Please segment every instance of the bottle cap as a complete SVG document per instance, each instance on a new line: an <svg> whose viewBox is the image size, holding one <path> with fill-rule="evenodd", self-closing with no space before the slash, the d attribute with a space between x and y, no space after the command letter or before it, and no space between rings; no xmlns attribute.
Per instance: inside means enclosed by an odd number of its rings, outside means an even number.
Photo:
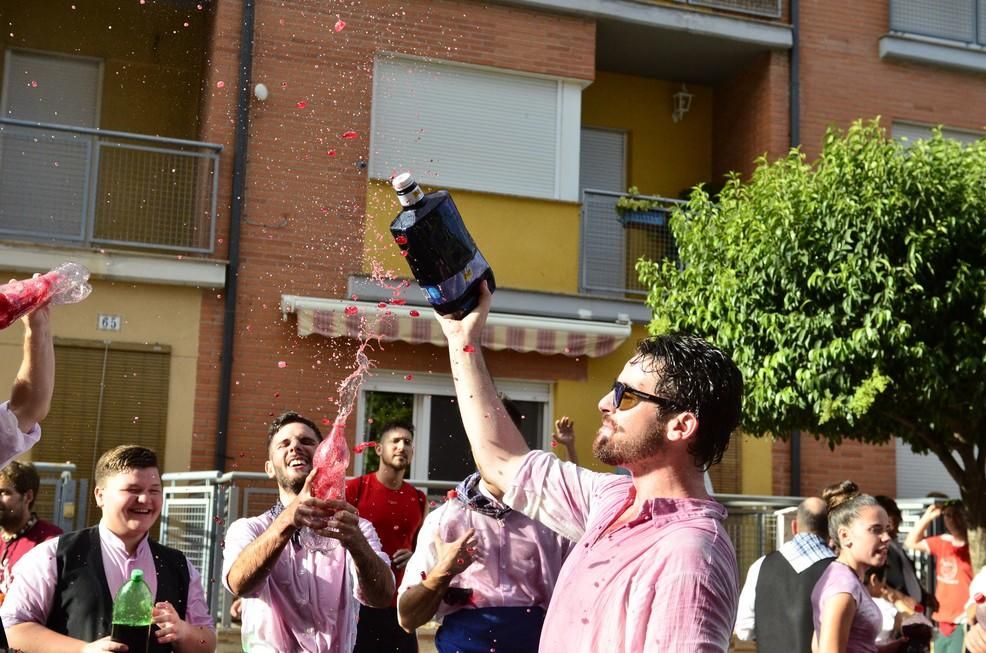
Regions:
<svg viewBox="0 0 986 653"><path fill-rule="evenodd" d="M397 191L400 195L406 192L416 185L415 180L409 172L405 172L397 175L392 179L392 185L395 191Z"/></svg>
<svg viewBox="0 0 986 653"><path fill-rule="evenodd" d="M131 574L131 581L139 581L143 580L144 572L140 569L134 569Z"/></svg>
<svg viewBox="0 0 986 653"><path fill-rule="evenodd" d="M914 607L914 611L919 614L923 614L925 610L925 607L921 604L916 604Z"/></svg>
<svg viewBox="0 0 986 653"><path fill-rule="evenodd" d="M977 592L974 596L973 598L975 602L975 603L980 604L986 603L986 596L982 593Z"/></svg>

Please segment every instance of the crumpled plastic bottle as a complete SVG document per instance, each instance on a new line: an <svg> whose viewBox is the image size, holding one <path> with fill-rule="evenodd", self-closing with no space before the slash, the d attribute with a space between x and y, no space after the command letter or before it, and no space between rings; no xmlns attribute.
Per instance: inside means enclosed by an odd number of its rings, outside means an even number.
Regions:
<svg viewBox="0 0 986 653"><path fill-rule="evenodd" d="M15 281L0 286L0 329L5 328L24 315L49 302L53 304L68 304L82 302L90 293L92 288L88 281L91 273L83 266L74 262L67 262L40 276L30 279Z"/></svg>

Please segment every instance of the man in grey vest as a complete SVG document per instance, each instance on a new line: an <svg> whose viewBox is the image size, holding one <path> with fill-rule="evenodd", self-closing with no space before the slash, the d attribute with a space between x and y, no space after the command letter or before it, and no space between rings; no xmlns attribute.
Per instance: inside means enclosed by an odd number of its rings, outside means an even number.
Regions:
<svg viewBox="0 0 986 653"><path fill-rule="evenodd" d="M809 497L798 506L796 520L792 525L793 538L781 546L778 550L756 560L750 567L739 600L737 619L734 631L738 638L744 640L756 639L759 653L810 653L813 627L810 597L813 587L824 570L834 559L834 554L828 546L827 510L825 502L817 497Z"/></svg>

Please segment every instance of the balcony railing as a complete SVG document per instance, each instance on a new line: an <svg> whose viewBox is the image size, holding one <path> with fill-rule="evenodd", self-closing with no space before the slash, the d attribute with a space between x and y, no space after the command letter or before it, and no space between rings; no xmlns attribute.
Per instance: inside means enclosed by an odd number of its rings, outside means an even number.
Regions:
<svg viewBox="0 0 986 653"><path fill-rule="evenodd" d="M780 18L782 10L781 0L674 0L676 2L694 5L771 18Z"/></svg>
<svg viewBox="0 0 986 653"><path fill-rule="evenodd" d="M220 145L119 132L0 118L0 235L21 239L64 242L93 247L108 246L208 254L214 249Z"/></svg>
<svg viewBox="0 0 986 653"><path fill-rule="evenodd" d="M890 31L894 32L918 35L971 44L986 46L986 0L890 0Z"/></svg>
<svg viewBox="0 0 986 653"><path fill-rule="evenodd" d="M580 285L583 292L623 297L645 296L648 290L639 282L635 269L636 260L643 258L656 261L668 257L676 257L676 249L668 224L671 209L682 201L665 198L649 197L662 203L662 209L641 214L626 214L622 216L616 211L616 203L621 193L592 190L583 190L581 221L582 228Z"/></svg>

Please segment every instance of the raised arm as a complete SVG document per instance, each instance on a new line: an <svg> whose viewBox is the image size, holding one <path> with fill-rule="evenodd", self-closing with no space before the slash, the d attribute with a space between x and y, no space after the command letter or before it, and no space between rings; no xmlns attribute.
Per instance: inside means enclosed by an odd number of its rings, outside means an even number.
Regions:
<svg viewBox="0 0 986 653"><path fill-rule="evenodd" d="M929 547L925 540L927 528L942 512L941 506L936 504L931 504L919 520L905 538L904 545L908 549L927 553L931 553Z"/></svg>
<svg viewBox="0 0 986 653"><path fill-rule="evenodd" d="M481 286L479 305L461 321L442 316L439 320L448 342L451 367L462 422L469 440L476 465L486 482L495 489L505 493L529 449L520 432L510 419L499 398L492 378L487 368L481 347L481 338L490 308L492 296L484 281Z"/></svg>
<svg viewBox="0 0 986 653"><path fill-rule="evenodd" d="M437 552L437 562L420 583L408 587L400 596L398 602L398 620L401 627L409 633L426 623L434 617L454 578L470 566L477 555L475 533L474 529L469 529L459 538L446 544L436 532L434 545Z"/></svg>
<svg viewBox="0 0 986 653"><path fill-rule="evenodd" d="M577 465L578 463L578 457L575 445L575 438L574 423L568 416L564 416L555 421L555 430L552 436L552 440L553 444L563 446L566 451L568 460Z"/></svg>
<svg viewBox="0 0 986 653"><path fill-rule="evenodd" d="M24 351L21 365L15 379L11 394L9 408L17 418L20 430L25 433L29 431L48 414L53 391L54 375L54 353L48 305L37 309L22 319L25 328Z"/></svg>

